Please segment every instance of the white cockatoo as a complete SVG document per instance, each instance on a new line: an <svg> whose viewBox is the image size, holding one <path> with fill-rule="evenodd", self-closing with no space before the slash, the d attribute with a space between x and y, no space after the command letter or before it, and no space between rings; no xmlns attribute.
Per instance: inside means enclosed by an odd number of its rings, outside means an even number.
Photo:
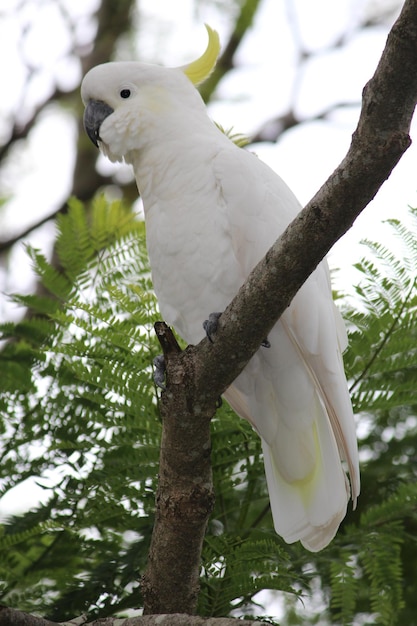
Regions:
<svg viewBox="0 0 417 626"><path fill-rule="evenodd" d="M300 204L282 179L252 153L236 146L209 118L204 104L195 86L212 73L220 48L217 33L208 27L209 40L207 50L198 60L184 67L168 68L136 62L109 62L91 69L82 81L81 94L85 105L84 124L91 139L112 162L124 161L132 165L144 206L148 248L154 287L164 319L189 343L197 343L205 336L202 323L210 312L224 310L254 267L301 209ZM268 336L270 347L261 347L224 395L236 412L251 423L262 439L265 468L275 529L289 544L299 539L308 550L319 551L331 541L345 515L350 494L355 507L360 488L358 456L354 419L341 354L347 343L344 324L333 303L328 268L325 259L307 280ZM350 477L350 486L341 462L346 462Z"/></svg>

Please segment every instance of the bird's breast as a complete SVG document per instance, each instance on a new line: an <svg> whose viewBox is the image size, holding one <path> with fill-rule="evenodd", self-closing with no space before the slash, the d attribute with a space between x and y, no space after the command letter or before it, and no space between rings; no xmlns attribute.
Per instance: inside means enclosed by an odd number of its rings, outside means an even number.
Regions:
<svg viewBox="0 0 417 626"><path fill-rule="evenodd" d="M217 194L213 183L211 190L203 185L191 194L171 192L168 197L155 193L144 199L148 251L150 259L153 282L162 315L167 323L173 326L188 343L195 343L202 339L204 335L202 324L211 312L224 310L243 282L243 277L233 252L230 229L226 208Z"/></svg>

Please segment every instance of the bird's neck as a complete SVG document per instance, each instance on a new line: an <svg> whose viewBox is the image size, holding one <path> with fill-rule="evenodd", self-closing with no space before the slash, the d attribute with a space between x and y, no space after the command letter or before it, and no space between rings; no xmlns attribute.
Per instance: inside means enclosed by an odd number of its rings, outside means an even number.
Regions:
<svg viewBox="0 0 417 626"><path fill-rule="evenodd" d="M222 134L208 118L203 127L199 126L195 131L193 126L172 126L164 132L153 133L153 141L143 144L141 149L131 154L129 159L133 166L138 187L146 208L146 198L166 193L169 187L170 193L186 195L190 190L194 190L199 178L203 178L212 160L224 144L230 145L230 140Z"/></svg>

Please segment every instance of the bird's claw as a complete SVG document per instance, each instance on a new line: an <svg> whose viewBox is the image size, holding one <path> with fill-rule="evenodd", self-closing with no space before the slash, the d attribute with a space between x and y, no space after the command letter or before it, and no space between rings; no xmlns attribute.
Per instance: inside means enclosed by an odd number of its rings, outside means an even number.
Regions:
<svg viewBox="0 0 417 626"><path fill-rule="evenodd" d="M270 342L269 342L268 338L266 338L261 342L261 346L266 348L270 348L271 346Z"/></svg>
<svg viewBox="0 0 417 626"><path fill-rule="evenodd" d="M153 378L156 386L164 390L166 389L165 382L165 377L166 369L165 360L163 355L157 355L153 360L154 369Z"/></svg>
<svg viewBox="0 0 417 626"><path fill-rule="evenodd" d="M203 327L206 333L206 335L210 342L213 343L213 336L216 332L218 327L218 321L222 313L220 312L215 312L210 314L208 319L203 322Z"/></svg>

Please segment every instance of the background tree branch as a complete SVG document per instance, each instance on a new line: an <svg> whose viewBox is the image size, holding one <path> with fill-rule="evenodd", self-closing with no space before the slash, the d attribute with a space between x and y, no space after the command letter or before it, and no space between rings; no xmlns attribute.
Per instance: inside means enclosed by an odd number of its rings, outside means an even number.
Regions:
<svg viewBox="0 0 417 626"><path fill-rule="evenodd" d="M4 162L17 142L26 139L36 124L38 119L50 104L58 102L68 108L72 108L77 111L77 130L78 144L70 195L87 202L92 198L99 188L112 182L112 178L101 175L96 168L97 152L91 142L85 136L82 119L82 105L79 95L79 84L75 89L65 92L56 87L53 93L48 99L37 104L31 116L24 123L14 122L8 138L0 148L0 165ZM111 60L115 50L118 39L129 31L131 27L131 19L135 4L133 0L124 0L116 3L112 0L103 0L97 13L97 34L90 51L80 54L81 68L81 76L94 66ZM22 228L12 236L6 239L0 239L0 253L8 251L13 245L53 218L59 213L67 211L67 203L65 202L60 206L56 207L49 215L45 216ZM132 189L136 194L136 186L133 182L126 194L133 197Z"/></svg>
<svg viewBox="0 0 417 626"><path fill-rule="evenodd" d="M301 286L332 246L351 226L356 218L375 195L410 144L409 130L417 98L417 1L407 0L399 17L392 29L375 74L364 88L361 115L346 157L318 192L255 268L221 317L214 344L205 339L196 347L191 346L167 360L167 387L161 406L164 428L160 473L163 477L169 472L164 450L175 444L184 418L184 407L187 407L187 428L183 430L182 449L185 456L190 449L188 463L183 464L184 474L177 476L179 483L205 483L205 476L189 475L190 466L208 458L209 436L194 446L194 437L214 413L216 399L240 373ZM143 588L146 613L165 612L164 601L169 611L174 594L186 595L175 568L170 573L151 556L144 581L153 580L151 595L146 584ZM153 536L153 551L162 555L166 549L164 537L176 532L178 540L172 538L171 548L182 546L181 537L187 530L181 515L174 522L165 516L160 503L170 498L168 484L166 493L161 483L157 498L158 534ZM192 614L197 608L191 597L184 610ZM191 564L197 580L200 566L199 558ZM200 531L204 533L209 513L207 508L207 516L200 519ZM172 552L169 559L181 561L181 554ZM199 451L199 459L194 455Z"/></svg>
<svg viewBox="0 0 417 626"><path fill-rule="evenodd" d="M252 25L260 0L245 0L242 5L232 33L220 56L213 72L205 82L199 87L200 93L205 102L209 101L217 86L226 73L234 66L234 57L247 31Z"/></svg>

